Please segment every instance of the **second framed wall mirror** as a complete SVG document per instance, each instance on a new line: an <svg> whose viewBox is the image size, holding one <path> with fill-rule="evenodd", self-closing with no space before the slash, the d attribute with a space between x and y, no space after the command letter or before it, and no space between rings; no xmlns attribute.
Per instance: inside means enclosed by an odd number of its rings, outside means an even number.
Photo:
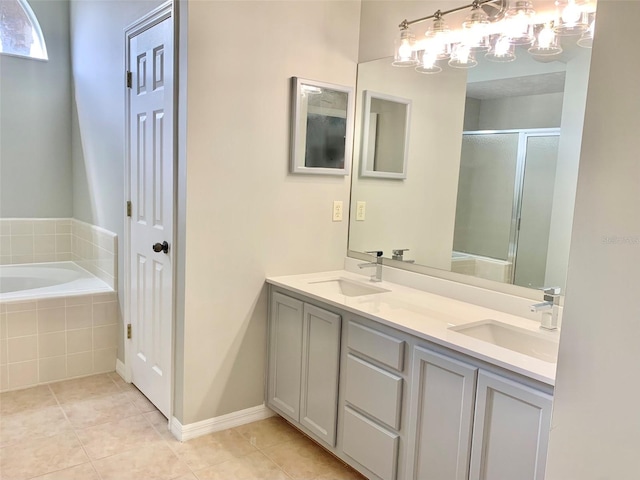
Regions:
<svg viewBox="0 0 640 480"><path fill-rule="evenodd" d="M407 175L407 165L409 141L409 131L412 100L367 90L364 94L361 158L361 177L375 177L391 179L405 179Z"/></svg>

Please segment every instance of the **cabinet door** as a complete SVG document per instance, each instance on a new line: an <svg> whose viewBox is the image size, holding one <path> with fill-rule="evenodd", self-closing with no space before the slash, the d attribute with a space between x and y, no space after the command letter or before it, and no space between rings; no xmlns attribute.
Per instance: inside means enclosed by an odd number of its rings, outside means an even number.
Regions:
<svg viewBox="0 0 640 480"><path fill-rule="evenodd" d="M470 480L500 480L507 479L530 480L544 480L551 415L552 401L551 396L531 388L486 372L481 371L478 380L477 394L470 473Z"/></svg>
<svg viewBox="0 0 640 480"><path fill-rule="evenodd" d="M429 480L433 479L464 480L468 479L468 472L473 416L475 388L477 368L429 351L420 347L415 347L413 353L409 416L412 420L409 431L408 444L407 478L414 480Z"/></svg>
<svg viewBox="0 0 640 480"><path fill-rule="evenodd" d="M335 314L311 305L305 304L304 309L302 363L302 381L300 423L309 429L321 440L335 447L338 389L341 317Z"/></svg>
<svg viewBox="0 0 640 480"><path fill-rule="evenodd" d="M286 296L276 292L272 294L269 324L269 359L268 372L267 403L279 412L294 421L299 421L299 415L301 376L302 342L303 312L303 302Z"/></svg>

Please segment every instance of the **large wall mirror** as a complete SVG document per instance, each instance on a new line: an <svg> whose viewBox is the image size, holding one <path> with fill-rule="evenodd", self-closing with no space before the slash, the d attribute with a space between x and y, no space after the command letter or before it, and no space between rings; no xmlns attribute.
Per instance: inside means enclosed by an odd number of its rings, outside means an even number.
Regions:
<svg viewBox="0 0 640 480"><path fill-rule="evenodd" d="M361 168L362 127L355 129L349 244L349 255L363 259L365 251L384 250L384 264L516 294L532 296L533 290L546 286L565 286L591 51L576 45L577 37L565 37L563 41L563 53L552 57L534 57L518 47L515 62L495 63L479 57L479 65L471 69L456 69L443 65L443 71L435 75L420 74L412 68L392 67L390 57L360 64L358 69L355 126L363 125L365 90L411 101L411 121L408 125L408 171L404 181L356 175ZM401 257L393 252L406 249Z"/></svg>

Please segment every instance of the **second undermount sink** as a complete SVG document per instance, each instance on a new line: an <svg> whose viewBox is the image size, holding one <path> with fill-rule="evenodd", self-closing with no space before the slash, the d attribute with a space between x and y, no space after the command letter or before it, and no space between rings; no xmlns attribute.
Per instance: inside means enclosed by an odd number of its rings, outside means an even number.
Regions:
<svg viewBox="0 0 640 480"><path fill-rule="evenodd" d="M380 293L389 292L389 290L379 287L362 283L345 278L341 277L337 278L308 282L311 284L319 286L326 292L339 294L351 297L355 297Z"/></svg>
<svg viewBox="0 0 640 480"><path fill-rule="evenodd" d="M450 327L450 329L486 342L542 360L553 363L557 362L558 342L556 338L549 338L548 334L528 330L490 319L470 324Z"/></svg>

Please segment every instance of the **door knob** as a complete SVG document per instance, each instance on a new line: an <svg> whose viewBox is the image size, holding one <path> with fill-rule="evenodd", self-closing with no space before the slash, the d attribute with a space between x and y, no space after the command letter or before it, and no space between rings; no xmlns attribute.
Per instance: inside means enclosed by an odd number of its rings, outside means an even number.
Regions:
<svg viewBox="0 0 640 480"><path fill-rule="evenodd" d="M166 254L168 253L169 248L169 244L165 241L161 243L155 243L152 247L154 252L158 252L156 253L162 252Z"/></svg>

